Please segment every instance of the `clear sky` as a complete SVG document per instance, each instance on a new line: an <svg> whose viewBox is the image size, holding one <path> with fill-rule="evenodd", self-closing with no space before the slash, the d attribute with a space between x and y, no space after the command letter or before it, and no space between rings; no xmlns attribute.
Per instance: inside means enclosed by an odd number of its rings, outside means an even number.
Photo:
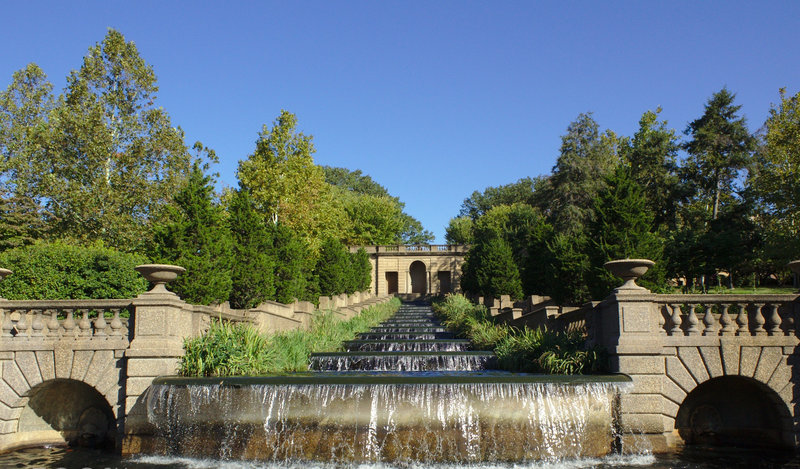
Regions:
<svg viewBox="0 0 800 469"><path fill-rule="evenodd" d="M752 131L761 127L782 86L793 94L800 90L800 1L750 1L382 1L155 1L49 2L5 0L0 3L0 88L8 86L12 73L32 61L40 65L60 92L70 70L78 68L88 48L102 39L110 26L135 42L143 58L154 67L160 86L158 102L186 132L188 145L199 139L218 153L221 185L236 186L236 163L252 152L259 130L285 109L297 114L301 131L314 136L317 163L363 170L406 203L406 210L444 242L444 227L472 191L515 181L522 177L551 173L565 129L581 112L592 111L599 125L623 135L633 135L642 112L660 105L669 124L680 131L702 114L705 101L724 86L735 93Z"/></svg>

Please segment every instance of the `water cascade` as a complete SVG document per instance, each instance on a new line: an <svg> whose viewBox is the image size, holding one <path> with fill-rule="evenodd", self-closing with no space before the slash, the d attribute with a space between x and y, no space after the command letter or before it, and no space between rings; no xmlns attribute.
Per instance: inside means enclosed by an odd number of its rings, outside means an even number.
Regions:
<svg viewBox="0 0 800 469"><path fill-rule="evenodd" d="M626 376L550 376L509 373L491 369L496 363L492 353L468 350L470 343L456 339L440 325L427 306L405 304L393 318L355 340L346 343L347 353L312 355L311 372L277 376L222 378L158 378L151 387L148 399L148 419L157 431L155 437L145 447L151 453L211 458L274 461L325 461L337 463L385 462L507 462L604 456L613 451L616 439L614 421L616 397L629 380Z"/></svg>

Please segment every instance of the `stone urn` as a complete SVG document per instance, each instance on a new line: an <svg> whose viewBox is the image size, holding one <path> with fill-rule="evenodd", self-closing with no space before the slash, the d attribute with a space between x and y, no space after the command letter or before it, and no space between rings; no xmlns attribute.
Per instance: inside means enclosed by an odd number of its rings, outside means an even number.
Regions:
<svg viewBox="0 0 800 469"><path fill-rule="evenodd" d="M646 259L623 259L605 262L604 267L614 275L623 279L626 282L615 290L617 292L634 291L639 292L649 292L646 288L636 285L635 280L645 274L649 268L653 266L656 262Z"/></svg>
<svg viewBox="0 0 800 469"><path fill-rule="evenodd" d="M135 270L141 274L147 280L154 285L152 289L145 294L150 295L176 295L167 290L165 285L170 282L176 279L179 274L185 272L185 268L180 266L164 264L145 264L136 266Z"/></svg>
<svg viewBox="0 0 800 469"><path fill-rule="evenodd" d="M789 262L787 265L790 269L796 276L798 280L799 283L800 281L800 260L796 260Z"/></svg>

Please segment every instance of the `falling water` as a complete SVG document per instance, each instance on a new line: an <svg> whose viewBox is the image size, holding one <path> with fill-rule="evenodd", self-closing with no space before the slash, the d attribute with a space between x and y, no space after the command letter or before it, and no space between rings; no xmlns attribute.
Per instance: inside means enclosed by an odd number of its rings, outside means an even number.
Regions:
<svg viewBox="0 0 800 469"><path fill-rule="evenodd" d="M148 416L160 437L157 453L196 457L274 461L303 460L342 462L411 461L428 462L452 462L554 460L601 456L610 453L616 437L612 423L614 397L619 391L619 383L596 383L575 385L558 383L482 383L381 384L275 384L242 386L216 385L189 386L155 385L151 387L148 403Z"/></svg>

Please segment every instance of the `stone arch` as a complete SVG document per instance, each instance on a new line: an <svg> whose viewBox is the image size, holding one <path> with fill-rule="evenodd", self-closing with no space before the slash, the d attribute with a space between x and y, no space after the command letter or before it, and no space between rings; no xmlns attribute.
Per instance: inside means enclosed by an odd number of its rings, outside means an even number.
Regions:
<svg viewBox="0 0 800 469"><path fill-rule="evenodd" d="M689 392L679 406L675 420L675 429L686 444L781 448L791 448L793 444L792 421L790 410L782 398L767 385L753 378L733 375L712 378L702 382Z"/></svg>
<svg viewBox="0 0 800 469"><path fill-rule="evenodd" d="M423 261L417 260L410 264L409 269L409 274L411 282L411 293L425 295L428 291L428 283L427 279L428 275L426 264Z"/></svg>
<svg viewBox="0 0 800 469"><path fill-rule="evenodd" d="M52 379L41 383L31 388L25 395L27 402L21 409L18 420L17 437L18 441L24 444L36 444L49 443L96 447L114 447L116 433L116 421L112 405L103 394L93 387L81 381L70 379Z"/></svg>

